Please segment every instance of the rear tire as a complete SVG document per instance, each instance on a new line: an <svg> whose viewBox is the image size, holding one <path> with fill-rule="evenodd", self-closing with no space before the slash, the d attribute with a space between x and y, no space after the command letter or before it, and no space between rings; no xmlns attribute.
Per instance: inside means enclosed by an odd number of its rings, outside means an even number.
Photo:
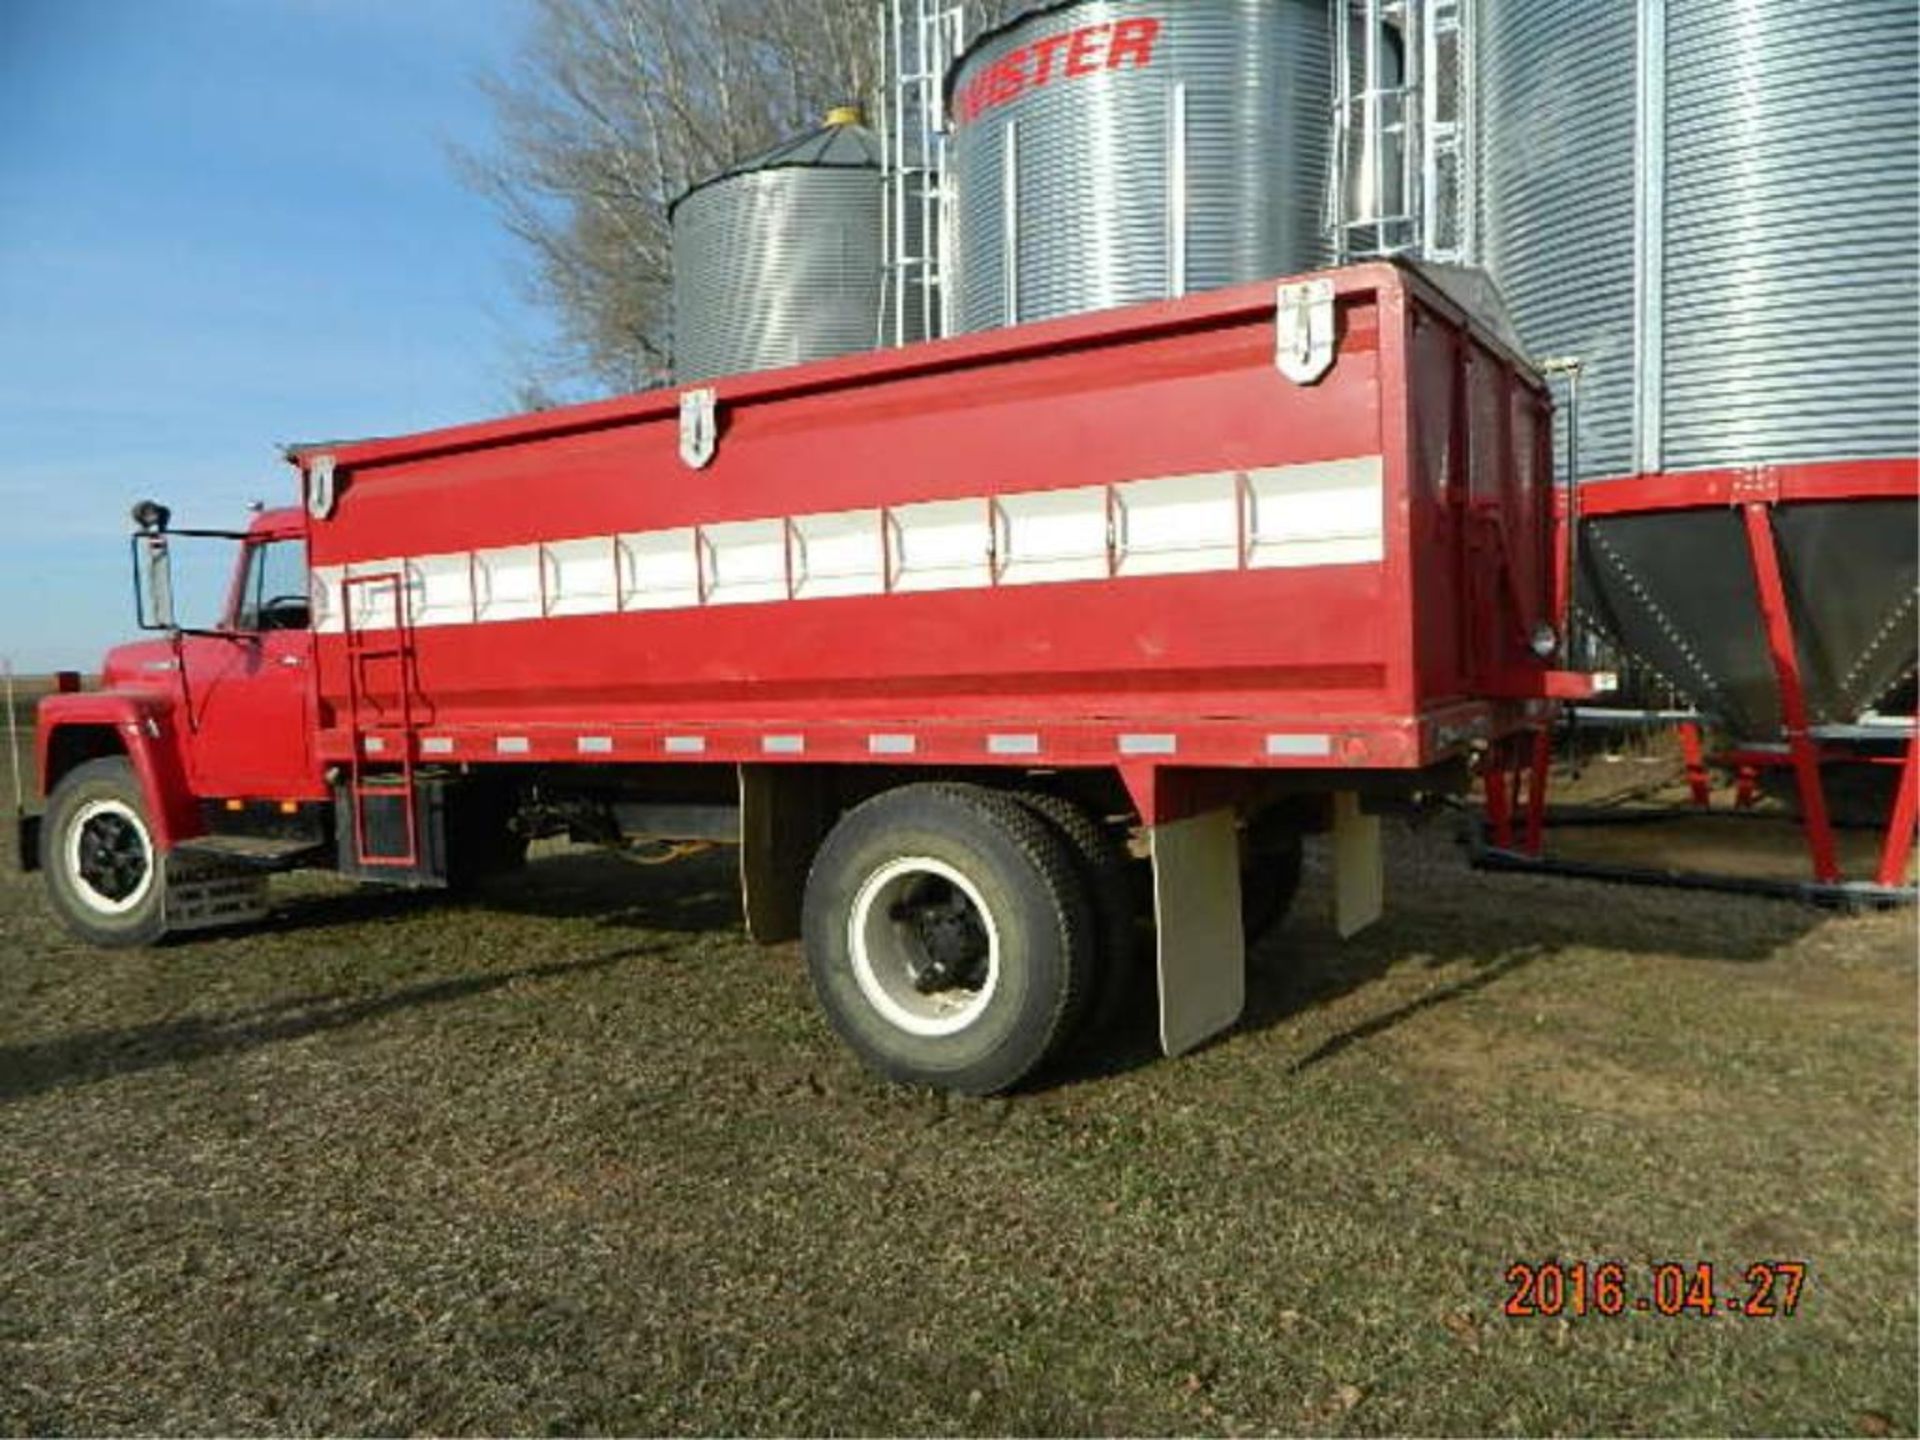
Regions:
<svg viewBox="0 0 1920 1440"><path fill-rule="evenodd" d="M1014 798L1049 824L1071 851L1079 877L1091 903L1097 944L1093 977L1084 1011L1070 1022L1075 1030L1095 1035L1110 1029L1127 1004L1143 990L1143 976L1135 922L1136 910L1129 878L1129 859L1123 843L1081 806L1062 796L1038 791L1018 791Z"/></svg>
<svg viewBox="0 0 1920 1440"><path fill-rule="evenodd" d="M1301 883L1303 863L1303 836L1297 819L1282 807L1272 807L1256 816L1242 831L1241 891L1243 927L1246 943L1251 946L1276 930L1289 912Z"/></svg>
<svg viewBox="0 0 1920 1440"><path fill-rule="evenodd" d="M1093 938L1090 908L1068 849L1048 825L1009 797L958 784L914 784L884 793L850 810L827 836L810 869L803 906L805 949L816 996L837 1032L868 1065L895 1081L975 1094L998 1093L1019 1084L1064 1047L1092 974Z"/></svg>
<svg viewBox="0 0 1920 1440"><path fill-rule="evenodd" d="M111 756L81 764L64 775L53 791L41 832L41 863L50 899L66 927L83 940L100 947L121 948L154 944L166 934L164 858L155 844L142 790L127 759Z"/></svg>

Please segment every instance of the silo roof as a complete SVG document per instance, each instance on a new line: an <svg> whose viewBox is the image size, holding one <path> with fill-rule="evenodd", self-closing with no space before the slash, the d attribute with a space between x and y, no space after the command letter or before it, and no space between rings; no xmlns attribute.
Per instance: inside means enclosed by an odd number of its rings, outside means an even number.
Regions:
<svg viewBox="0 0 1920 1440"><path fill-rule="evenodd" d="M692 185L668 205L669 216L686 199L704 189L733 178L785 168L879 170L883 156L881 137L863 125L855 123L830 123L740 161Z"/></svg>

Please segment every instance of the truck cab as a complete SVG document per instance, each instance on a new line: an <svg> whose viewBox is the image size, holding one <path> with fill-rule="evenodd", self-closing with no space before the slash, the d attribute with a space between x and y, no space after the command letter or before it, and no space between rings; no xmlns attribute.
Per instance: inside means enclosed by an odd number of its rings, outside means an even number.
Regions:
<svg viewBox="0 0 1920 1440"><path fill-rule="evenodd" d="M258 512L241 532L169 530L166 509L148 500L136 508L133 541L140 624L156 637L113 648L103 660L101 689L47 696L37 714L36 751L47 813L22 821L20 856L46 871L51 895L67 923L97 944L141 944L185 922L246 918L233 903L248 872L320 851L327 833L328 788L313 751L315 692L305 513L296 507ZM176 548L190 549L196 579L212 581L223 551L232 568L210 624L176 624L172 560Z"/></svg>

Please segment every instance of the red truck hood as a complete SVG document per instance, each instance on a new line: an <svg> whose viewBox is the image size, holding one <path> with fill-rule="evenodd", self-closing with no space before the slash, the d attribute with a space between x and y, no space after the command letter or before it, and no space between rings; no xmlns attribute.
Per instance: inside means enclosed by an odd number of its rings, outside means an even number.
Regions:
<svg viewBox="0 0 1920 1440"><path fill-rule="evenodd" d="M102 664L102 688L109 690L171 690L177 687L179 668L177 651L169 640L146 640L118 646L107 652Z"/></svg>

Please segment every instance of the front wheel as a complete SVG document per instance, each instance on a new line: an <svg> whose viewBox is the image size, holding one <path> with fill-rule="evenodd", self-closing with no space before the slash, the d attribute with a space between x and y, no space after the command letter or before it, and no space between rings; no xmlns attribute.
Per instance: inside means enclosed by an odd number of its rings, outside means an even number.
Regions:
<svg viewBox="0 0 1920 1440"><path fill-rule="evenodd" d="M142 791L127 759L113 756L79 765L61 779L53 792L41 833L41 863L54 907L69 930L90 943L101 947L127 947L153 944L166 934L163 860L155 845Z"/></svg>
<svg viewBox="0 0 1920 1440"><path fill-rule="evenodd" d="M924 784L892 790L849 811L823 843L809 874L802 917L809 968L819 1002L840 1035L868 1064L894 1080L975 1094L1006 1091L1058 1053L1070 1035L1092 975L1092 916L1070 854L1047 824L1016 801L970 786Z"/></svg>

